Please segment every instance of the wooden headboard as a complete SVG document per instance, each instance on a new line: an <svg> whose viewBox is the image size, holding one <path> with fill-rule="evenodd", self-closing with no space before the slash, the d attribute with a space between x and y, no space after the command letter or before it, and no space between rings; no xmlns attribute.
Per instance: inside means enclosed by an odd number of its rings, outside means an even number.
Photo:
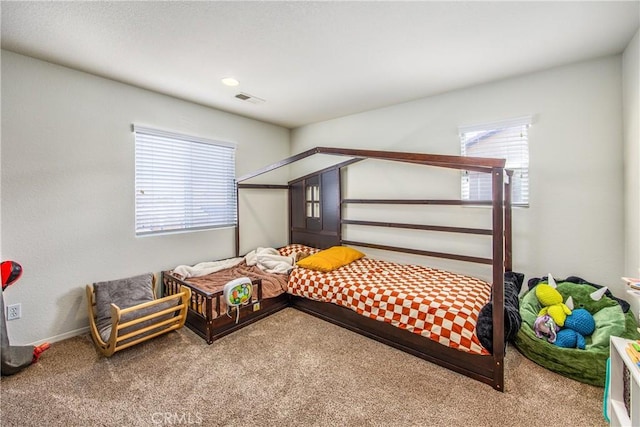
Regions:
<svg viewBox="0 0 640 427"><path fill-rule="evenodd" d="M341 244L341 210L340 206L341 200L341 179L340 168L338 166L323 170L289 182L290 189L289 196L289 243L300 243L308 246L322 249Z"/></svg>

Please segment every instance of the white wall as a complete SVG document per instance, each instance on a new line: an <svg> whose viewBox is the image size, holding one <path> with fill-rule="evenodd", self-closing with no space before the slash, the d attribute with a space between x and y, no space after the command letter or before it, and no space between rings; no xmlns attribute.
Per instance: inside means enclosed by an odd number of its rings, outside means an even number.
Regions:
<svg viewBox="0 0 640 427"><path fill-rule="evenodd" d="M241 175L316 145L447 154L460 154L456 127L531 114L536 118L531 130L531 207L514 211L514 268L531 278L551 272L559 278L574 274L621 291L621 270L633 275L638 263L638 159L638 101L632 94L638 92L638 34L622 56L614 56L457 91L298 128L292 132L289 150L289 130L233 115L5 51L2 55L1 249L2 259L18 260L26 270L22 279L5 293L5 304L22 302L23 318L8 324L12 344L32 343L70 336L87 326L84 287L86 283L233 255L233 229L138 238L133 233L133 137L130 126L136 123L238 143L237 172ZM353 165L346 178L348 197L385 194L389 197L417 196L402 190L406 186L420 191L418 197L459 197L459 174L443 170L428 173L417 165L390 169L383 161ZM276 246L286 242L286 194L245 190L241 191L242 253L258 245ZM488 226L485 208L465 208L455 211L438 211L433 222L472 222L474 226ZM446 267L477 274L488 274L485 268L425 258L373 252L384 257ZM376 231L372 237L386 244L416 240L416 233ZM255 181L273 183L287 182L285 168ZM432 235L425 249L451 249L449 241ZM464 243L471 255L488 256L485 245ZM293 167L291 177L316 169L312 161ZM423 222L422 215L399 210L403 221ZM372 214L351 206L346 213L355 219ZM369 232L348 227L346 237L355 239ZM623 175L623 151L628 164Z"/></svg>
<svg viewBox="0 0 640 427"><path fill-rule="evenodd" d="M514 270L526 273L527 279L551 273L560 278L575 274L591 281L621 288L620 276L624 265L621 59L619 55L576 64L470 88L302 127L292 131L292 152L297 153L314 146L332 146L460 155L457 127L534 114L534 123L530 130L530 208L514 209ZM389 169L386 163L358 163L347 175L347 194L351 197L368 196L381 191L381 197L405 197L404 187L413 188L413 198L459 198L459 173L443 171L427 175L417 171L418 166ZM345 233L360 236L367 234L384 244L400 240L413 245L426 245L428 249L448 248L448 241L431 235L425 244L416 240L417 232L353 230ZM478 217L484 208L458 208L453 212L438 211L434 218L425 218L426 213L408 215L405 209L398 209L405 222L461 222L461 217L470 217L474 225L491 224ZM405 260L448 267L476 274L477 267L423 258L404 256ZM468 249L471 255L490 255L473 240ZM361 218L364 212L349 208L346 215L354 219ZM366 214L369 218L384 210ZM400 256L388 254L389 258L396 259Z"/></svg>
<svg viewBox="0 0 640 427"><path fill-rule="evenodd" d="M625 195L625 263L624 270L626 275L630 277L640 277L640 127L639 123L640 117L640 40L640 30L624 51L622 59L623 109L623 122L625 177L624 181ZM638 315L640 308L640 298L636 298L633 302L634 306L634 313Z"/></svg>
<svg viewBox="0 0 640 427"><path fill-rule="evenodd" d="M22 318L8 323L9 335L14 345L64 338L88 326L84 284L151 271L157 272L182 264L234 256L234 229L136 238L134 232L134 142L131 127L133 123L237 143L237 174L241 175L289 155L289 129L237 116L2 50L2 257L20 262L25 270L22 279L5 292L5 304L22 303ZM241 235L243 248L286 244L286 195L282 192L252 198L246 195L241 198L241 220L249 224L259 221L270 226L260 228L252 226ZM286 175L269 177L277 182L286 182ZM258 208L257 202L267 202Z"/></svg>

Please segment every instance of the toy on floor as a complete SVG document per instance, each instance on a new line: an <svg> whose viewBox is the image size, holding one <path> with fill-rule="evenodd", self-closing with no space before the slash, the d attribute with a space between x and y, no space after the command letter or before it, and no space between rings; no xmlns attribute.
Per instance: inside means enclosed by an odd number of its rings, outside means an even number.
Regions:
<svg viewBox="0 0 640 427"><path fill-rule="evenodd" d="M564 326L565 327L558 332L555 345L565 348L576 348L584 350L586 346L586 342L585 337L590 335L594 332L596 327L594 318L586 309L582 308L574 309L571 315L567 316Z"/></svg>
<svg viewBox="0 0 640 427"><path fill-rule="evenodd" d="M601 387L605 385L606 369L606 361L610 354L610 336L617 336L633 340L640 339L640 335L636 330L638 323L627 301L617 298L602 286L594 284L576 276L571 276L562 280L556 278L558 291L566 302L571 296L576 310L584 307L594 318L596 329L586 340L585 349L567 348L560 347L536 336L533 328L541 307L534 289L540 284L547 283L548 277L533 278L528 281L528 290L521 297L520 311L523 321L522 325L514 344L522 354L543 367L572 379Z"/></svg>
<svg viewBox="0 0 640 427"><path fill-rule="evenodd" d="M543 316L548 314L559 327L563 326L567 316L571 314L571 311L567 305L563 302L563 298L556 288L557 286L553 278L549 273L548 280L548 284L539 284L535 289L535 294L543 308L539 312L538 316Z"/></svg>
<svg viewBox="0 0 640 427"><path fill-rule="evenodd" d="M557 337L557 333L560 329L555 323L549 314L546 314L537 318L534 324L534 332L538 338L546 338L549 343L555 343Z"/></svg>
<svg viewBox="0 0 640 427"><path fill-rule="evenodd" d="M17 262L11 261L5 261L1 263L2 294L0 292L0 304L2 308L2 316L0 316L0 350L1 362L0 366L2 375L12 375L20 371L33 363L37 362L43 352L50 348L50 344L46 343L36 346L11 346L8 339L4 311L5 313L3 294L5 290L19 279L22 273L22 267Z"/></svg>
<svg viewBox="0 0 640 427"><path fill-rule="evenodd" d="M233 307L236 311L236 325L239 321L240 307L249 303L253 292L253 288L251 279L247 277L243 277L232 280L223 286L223 294L224 300L228 307L227 311Z"/></svg>

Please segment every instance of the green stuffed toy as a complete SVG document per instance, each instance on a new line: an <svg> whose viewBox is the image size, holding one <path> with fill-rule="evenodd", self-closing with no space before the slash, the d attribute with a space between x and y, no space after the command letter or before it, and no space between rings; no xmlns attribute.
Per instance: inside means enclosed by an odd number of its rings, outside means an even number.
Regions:
<svg viewBox="0 0 640 427"><path fill-rule="evenodd" d="M563 303L563 298L556 288L557 287L556 283L550 273L548 279L548 284L538 284L535 289L535 294L543 308L539 312L538 317L548 314L552 318L556 325L563 327L565 322L566 317L572 313L571 309L567 305Z"/></svg>

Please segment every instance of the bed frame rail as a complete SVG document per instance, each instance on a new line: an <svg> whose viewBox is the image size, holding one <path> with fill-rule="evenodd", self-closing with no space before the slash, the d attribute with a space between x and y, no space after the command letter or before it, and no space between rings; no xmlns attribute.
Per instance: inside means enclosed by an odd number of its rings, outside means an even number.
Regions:
<svg viewBox="0 0 640 427"><path fill-rule="evenodd" d="M472 354L448 347L414 333L396 327L386 322L373 321L348 308L291 295L291 305L297 309L380 342L467 376L492 386L497 390L502 391L503 383L500 379L495 377L494 359L491 355L484 356Z"/></svg>

